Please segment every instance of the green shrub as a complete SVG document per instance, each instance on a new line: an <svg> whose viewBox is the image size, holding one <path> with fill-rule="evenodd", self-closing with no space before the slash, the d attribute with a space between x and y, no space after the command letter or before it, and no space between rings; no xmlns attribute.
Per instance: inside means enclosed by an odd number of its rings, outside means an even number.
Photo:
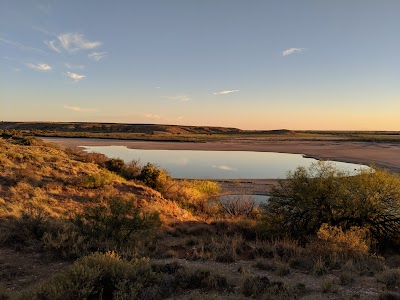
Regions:
<svg viewBox="0 0 400 300"><path fill-rule="evenodd" d="M105 200L89 208L81 215L76 215L75 224L78 226L80 233L87 237L103 243L111 243L120 246L126 243L133 234L140 230L150 229L160 225L159 216L155 213L150 214L142 212L140 208L136 204L134 198L126 199L118 197L114 197Z"/></svg>
<svg viewBox="0 0 400 300"><path fill-rule="evenodd" d="M168 173L164 170L160 168L157 168L154 164L148 163L142 168L141 172L137 178L137 179L141 181L146 185L162 193L165 192L167 186L171 178Z"/></svg>
<svg viewBox="0 0 400 300"><path fill-rule="evenodd" d="M105 254L97 253L82 258L78 260L67 270L23 295L22 299L96 299L137 299L140 294L152 285L157 283L160 280L156 273L152 271L149 261L145 259L130 261L125 260L121 258L113 252L109 252Z"/></svg>
<svg viewBox="0 0 400 300"><path fill-rule="evenodd" d="M136 179L139 175L141 171L141 167L138 162L134 160L126 164L125 168L122 171L120 175L125 178L125 179L130 180Z"/></svg>
<svg viewBox="0 0 400 300"><path fill-rule="evenodd" d="M117 158L114 158L110 159L105 162L105 166L108 170L116 173L121 174L122 172L126 167L125 162L121 159Z"/></svg>
<svg viewBox="0 0 400 300"><path fill-rule="evenodd" d="M400 176L383 170L362 170L355 176L351 176L336 169L330 164L319 162L318 164L314 164L308 169L300 167L294 172L289 174L287 180L281 181L279 186L274 188L263 215L264 233L271 235L279 236L286 235L302 238L314 233L325 223L332 226L339 226L345 229L355 226L366 228L379 241L389 240L398 242L400 231Z"/></svg>
<svg viewBox="0 0 400 300"><path fill-rule="evenodd" d="M92 189L102 187L109 184L118 179L118 177L113 173L109 171L105 170L101 170L98 174L87 175L83 178L82 187Z"/></svg>

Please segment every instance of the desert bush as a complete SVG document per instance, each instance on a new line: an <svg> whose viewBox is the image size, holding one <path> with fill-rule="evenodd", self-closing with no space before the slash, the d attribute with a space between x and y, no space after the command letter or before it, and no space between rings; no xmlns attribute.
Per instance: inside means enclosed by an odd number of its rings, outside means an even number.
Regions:
<svg viewBox="0 0 400 300"><path fill-rule="evenodd" d="M50 227L51 220L49 214L42 209L32 205L26 208L22 211L20 216L14 216L7 219L9 220L3 220L0 232L0 243L4 245L12 245L18 247L37 247L41 245L41 240L44 234Z"/></svg>
<svg viewBox="0 0 400 300"><path fill-rule="evenodd" d="M222 211L223 211L230 216L235 218L240 217L249 217L252 213L255 207L255 202L252 198L251 196L243 196L239 197L231 196L226 197L228 198L220 199L219 204Z"/></svg>
<svg viewBox="0 0 400 300"><path fill-rule="evenodd" d="M98 188L103 186L108 185L115 181L120 179L118 176L111 172L106 170L100 170L100 172L98 173L84 176L82 180L81 186L85 188L92 189Z"/></svg>
<svg viewBox="0 0 400 300"><path fill-rule="evenodd" d="M71 222L58 220L59 225L57 228L49 229L43 234L42 241L44 250L49 251L56 254L61 257L70 259L71 258L78 258L91 252L91 245L88 240L88 238L81 234L77 227Z"/></svg>
<svg viewBox="0 0 400 300"><path fill-rule="evenodd" d="M355 226L366 228L379 241L387 240L398 241L400 230L400 176L380 169L361 170L356 176L351 176L336 169L331 165L323 162L313 165L308 169L300 167L294 172L289 174L286 181L281 181L279 186L274 188L263 215L264 230L266 234L278 236L287 235L302 238L314 233L325 223L332 226L339 226L345 229Z"/></svg>
<svg viewBox="0 0 400 300"><path fill-rule="evenodd" d="M105 167L106 160L110 160L104 155L99 153L93 152L87 153L78 148L66 148L65 151L72 159L84 162L93 163L98 165L101 167Z"/></svg>
<svg viewBox="0 0 400 300"><path fill-rule="evenodd" d="M132 160L132 161L126 164L124 169L121 171L120 175L125 178L125 179L130 180L136 179L139 175L141 171L141 167L138 161Z"/></svg>
<svg viewBox="0 0 400 300"><path fill-rule="evenodd" d="M124 161L121 159L117 158L113 158L111 159L110 159L105 162L105 166L108 170L116 173L121 174L123 170L124 170L126 166Z"/></svg>
<svg viewBox="0 0 400 300"><path fill-rule="evenodd" d="M166 190L168 184L171 179L171 178L168 173L164 170L155 166L154 164L148 163L142 169L140 173L137 178L137 179L141 181L146 185L162 193Z"/></svg>
<svg viewBox="0 0 400 300"><path fill-rule="evenodd" d="M69 269L46 282L23 294L22 299L136 299L152 285L157 283L159 279L156 273L152 271L149 261L145 259L130 261L125 260L121 258L113 252L109 252L104 254L96 253L82 258L76 261ZM161 298L160 296L155 298Z"/></svg>
<svg viewBox="0 0 400 300"><path fill-rule="evenodd" d="M114 198L109 198L90 207L88 207L84 213L76 216L74 222L84 236L94 239L100 242L115 244L116 246L120 246L128 241L132 234L140 230L155 228L160 225L158 213L144 213L136 204L134 198L126 199L119 197L112 197Z"/></svg>
<svg viewBox="0 0 400 300"><path fill-rule="evenodd" d="M369 248L368 231L367 229L354 226L347 230L343 231L342 228L335 226L331 226L325 223L320 228L317 233L317 239L314 240L307 245L309 251L319 256L326 257L335 255L343 259L349 259L353 258L358 259L369 257Z"/></svg>

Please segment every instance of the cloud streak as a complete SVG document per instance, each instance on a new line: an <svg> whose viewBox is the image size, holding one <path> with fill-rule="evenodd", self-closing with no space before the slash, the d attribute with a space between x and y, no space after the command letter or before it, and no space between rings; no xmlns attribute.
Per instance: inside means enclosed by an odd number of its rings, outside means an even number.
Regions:
<svg viewBox="0 0 400 300"><path fill-rule="evenodd" d="M67 72L66 75L70 78L74 80L76 82L77 82L85 78L87 76L80 74L79 74L72 72Z"/></svg>
<svg viewBox="0 0 400 300"><path fill-rule="evenodd" d="M176 96L164 96L163 98L170 100L183 102L190 101L191 99L191 97L187 95L178 95Z"/></svg>
<svg viewBox="0 0 400 300"><path fill-rule="evenodd" d="M37 64L27 63L26 66L32 69L39 71L51 71L52 69L52 67L50 65L46 64Z"/></svg>
<svg viewBox="0 0 400 300"><path fill-rule="evenodd" d="M54 51L61 54L61 48L70 53L74 53L81 50L90 50L95 49L101 46L103 42L97 41L91 41L87 40L83 34L74 32L69 32L58 35L56 40L44 41L47 46Z"/></svg>
<svg viewBox="0 0 400 300"><path fill-rule="evenodd" d="M105 57L106 56L106 52L95 52L88 54L88 58L95 61L99 61Z"/></svg>
<svg viewBox="0 0 400 300"><path fill-rule="evenodd" d="M20 50L27 51L32 51L43 54L47 54L46 52L40 49L24 45L18 42L13 41L6 39L0 37L0 43L2 43L7 44L16 48Z"/></svg>
<svg viewBox="0 0 400 300"><path fill-rule="evenodd" d="M226 95L228 94L240 92L240 90L224 90L219 92L215 92L212 94L217 95Z"/></svg>
<svg viewBox="0 0 400 300"><path fill-rule="evenodd" d="M50 41L44 41L45 44L52 50L58 53L61 53L61 51L57 46L57 42L54 40Z"/></svg>
<svg viewBox="0 0 400 300"><path fill-rule="evenodd" d="M91 108L82 108L78 106L71 106L65 105L64 108L65 109L77 112L93 112L97 111L97 109Z"/></svg>
<svg viewBox="0 0 400 300"><path fill-rule="evenodd" d="M306 49L304 48L290 48L288 49L287 49L283 51L282 52L282 56L288 56L293 54L297 54L302 52Z"/></svg>

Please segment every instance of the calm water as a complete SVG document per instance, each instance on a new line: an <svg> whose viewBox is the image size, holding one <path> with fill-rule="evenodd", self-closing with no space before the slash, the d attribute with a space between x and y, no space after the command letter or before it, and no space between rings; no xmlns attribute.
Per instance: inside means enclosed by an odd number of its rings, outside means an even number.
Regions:
<svg viewBox="0 0 400 300"><path fill-rule="evenodd" d="M291 154L267 152L231 151L205 151L183 150L154 150L130 149L124 146L83 146L86 152L96 152L101 153L111 158L121 158L126 162L137 160L142 164L149 162L153 163L165 169L175 178L212 179L238 179L242 178L251 179L264 179L285 178L288 171L293 171L299 166L308 166L316 161L315 159L305 158L299 154ZM354 164L338 162L331 162L342 170L353 171L365 166Z"/></svg>
<svg viewBox="0 0 400 300"><path fill-rule="evenodd" d="M253 200L256 204L256 205L263 204L261 203L265 204L268 202L269 196L265 195L245 195L232 194L228 195L224 195L219 198L223 201L236 200L240 200L245 199L245 200L249 199Z"/></svg>

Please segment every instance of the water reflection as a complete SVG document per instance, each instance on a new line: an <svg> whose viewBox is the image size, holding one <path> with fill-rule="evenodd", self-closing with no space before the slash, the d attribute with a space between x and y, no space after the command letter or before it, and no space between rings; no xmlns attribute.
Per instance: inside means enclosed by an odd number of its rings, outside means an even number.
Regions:
<svg viewBox="0 0 400 300"><path fill-rule="evenodd" d="M268 152L232 151L207 151L185 150L154 150L130 149L124 146L83 146L86 152L97 152L113 158L120 158L127 162L137 160L142 164L149 162L153 163L165 169L175 178L212 179L238 179L242 178L251 179L264 179L285 178L288 171L294 170L299 166L308 166L317 161L312 158L306 158L299 154L292 154ZM332 162L338 168L345 171L354 172L364 166L356 164L337 162Z"/></svg>

